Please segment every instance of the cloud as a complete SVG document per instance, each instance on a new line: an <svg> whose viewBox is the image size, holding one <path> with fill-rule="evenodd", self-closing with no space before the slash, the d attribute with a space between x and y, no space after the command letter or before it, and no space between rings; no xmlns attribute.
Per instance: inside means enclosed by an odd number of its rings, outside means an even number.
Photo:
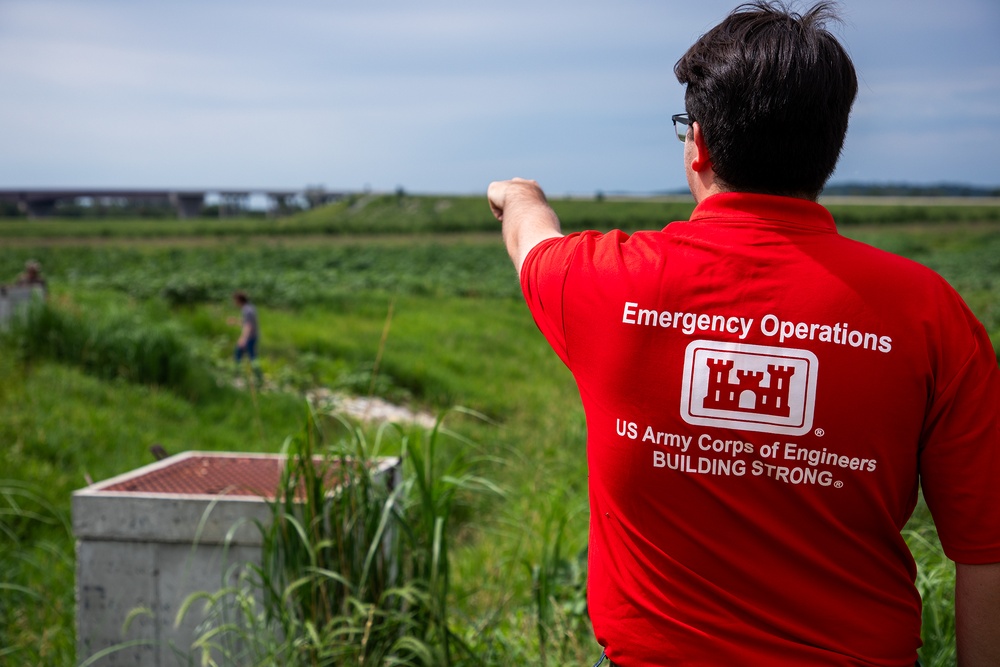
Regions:
<svg viewBox="0 0 1000 667"><path fill-rule="evenodd" d="M467 191L498 175L546 176L561 191L674 189L685 185L668 116L683 109L683 91L672 75L673 64L690 43L724 16L736 2L662 3L651 0L515 2L501 5L433 0L417 5L397 0L353 4L295 0L279 5L261 0L175 0L170 3L135 3L122 0L6 0L0 4L0 84L6 96L0 107L0 183L10 185L70 185L102 178L102 185L268 185L294 187L321 181L331 185ZM991 0L917 0L903 12L890 0L848 1L846 24L837 29L853 54L863 81L848 141L849 153L873 144L899 152L901 137L919 135L923 146L942 152L947 130L960 128L985 177L1000 182L1000 166L989 163L987 146L973 138L991 136L998 124L1000 50L994 37L1000 12ZM950 158L902 161L888 153L847 163L863 178L941 179Z"/></svg>

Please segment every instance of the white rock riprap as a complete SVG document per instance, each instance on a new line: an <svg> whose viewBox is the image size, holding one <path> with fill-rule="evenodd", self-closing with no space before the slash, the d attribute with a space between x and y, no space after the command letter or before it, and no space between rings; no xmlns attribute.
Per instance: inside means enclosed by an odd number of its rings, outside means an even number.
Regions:
<svg viewBox="0 0 1000 667"><path fill-rule="evenodd" d="M324 388L317 388L306 393L307 398L316 409L324 412L341 413L364 422L383 422L415 424L428 428L434 427L436 420L430 413L413 411L404 406L397 405L376 397L358 397Z"/></svg>

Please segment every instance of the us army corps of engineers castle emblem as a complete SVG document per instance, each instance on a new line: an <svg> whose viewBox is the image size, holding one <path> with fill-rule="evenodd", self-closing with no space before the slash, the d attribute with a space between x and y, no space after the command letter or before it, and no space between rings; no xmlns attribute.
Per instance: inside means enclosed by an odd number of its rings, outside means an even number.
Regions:
<svg viewBox="0 0 1000 667"><path fill-rule="evenodd" d="M811 351L804 350L703 340L694 340L686 347L681 402L681 416L685 422L693 425L716 426L787 435L801 435L811 431L814 413L818 359Z"/></svg>

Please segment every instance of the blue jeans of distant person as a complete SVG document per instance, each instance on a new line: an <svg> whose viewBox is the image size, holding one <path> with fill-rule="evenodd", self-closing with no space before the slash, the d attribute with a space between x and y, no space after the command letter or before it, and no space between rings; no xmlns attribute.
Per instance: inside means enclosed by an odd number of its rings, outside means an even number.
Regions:
<svg viewBox="0 0 1000 667"><path fill-rule="evenodd" d="M249 337L244 346L237 345L235 352L235 360L238 365L240 363L244 355L247 356L248 360L252 363L256 360L256 351L257 337Z"/></svg>

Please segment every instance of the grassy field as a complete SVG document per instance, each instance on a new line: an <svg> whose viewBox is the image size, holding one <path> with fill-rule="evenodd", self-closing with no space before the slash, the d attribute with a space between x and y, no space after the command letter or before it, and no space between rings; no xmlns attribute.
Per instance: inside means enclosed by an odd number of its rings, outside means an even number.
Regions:
<svg viewBox="0 0 1000 667"><path fill-rule="evenodd" d="M548 348L529 317L492 218L481 198L362 197L286 220L156 221L0 221L0 276L15 276L28 258L40 260L50 284L48 318L34 324L45 336L7 335L0 344L0 653L0 664L73 665L73 548L68 526L71 491L150 462L154 442L172 453L187 450L276 451L308 421L303 391L318 387L383 398L437 414L459 405L482 414L448 413L444 421L455 439L443 450L448 460L467 459L467 473L490 482L487 489L460 488L450 515L449 623L478 658L455 656L454 664L584 664L597 658L582 604L587 517L583 414L570 375ZM926 263L949 279L987 326L996 347L1000 339L1000 206L842 206L835 210L845 234ZM953 576L922 507L907 529L927 587L924 664L947 665L954 661L949 602L938 581ZM690 211L689 202L608 201L554 202L568 228L655 228ZM236 330L227 320L237 314L228 297L237 288L248 290L260 310L265 391L240 390L230 357Z"/></svg>

